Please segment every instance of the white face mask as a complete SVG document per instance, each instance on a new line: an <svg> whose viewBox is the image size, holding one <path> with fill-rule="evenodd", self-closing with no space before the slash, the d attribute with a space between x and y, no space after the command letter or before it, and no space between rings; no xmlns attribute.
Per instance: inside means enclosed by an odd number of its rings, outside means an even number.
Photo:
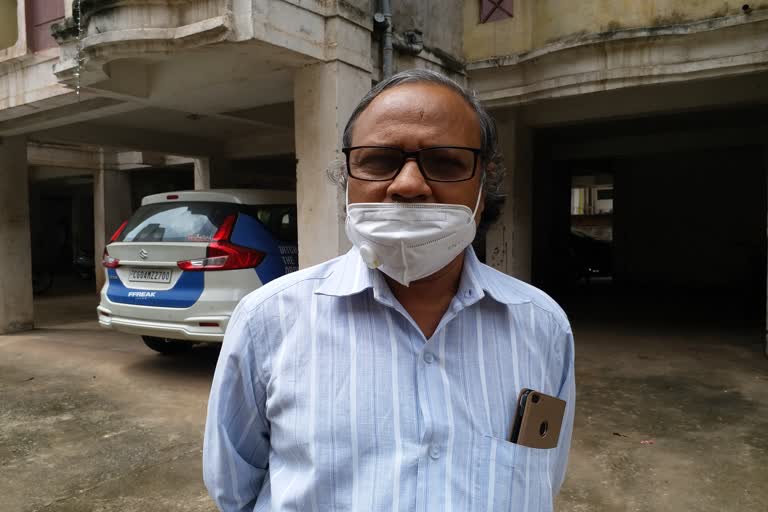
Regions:
<svg viewBox="0 0 768 512"><path fill-rule="evenodd" d="M425 203L349 203L347 194L346 232L349 239L358 249L365 263L371 268L377 268L396 281L406 286L412 282L433 274L447 265L454 259L473 241L476 231L475 217L482 193L482 182L474 211L463 205Z"/></svg>

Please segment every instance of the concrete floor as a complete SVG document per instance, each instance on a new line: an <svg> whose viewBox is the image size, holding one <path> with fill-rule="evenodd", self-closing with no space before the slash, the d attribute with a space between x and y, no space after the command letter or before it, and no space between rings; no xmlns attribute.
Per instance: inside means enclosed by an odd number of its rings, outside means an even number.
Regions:
<svg viewBox="0 0 768 512"><path fill-rule="evenodd" d="M197 350L180 359L158 356L145 347L138 337L104 331L95 322L95 296L91 294L74 297L45 297L37 301L36 320L42 329L18 335L0 337L0 512L35 511L109 512L216 511L204 488L201 476L201 451L206 402L217 354L214 350Z"/></svg>
<svg viewBox="0 0 768 512"><path fill-rule="evenodd" d="M0 336L0 511L75 511L98 512L214 511L201 480L201 444L207 396L217 351L204 348L180 357L162 357L145 348L137 337L100 330L93 320L94 295L71 297L46 297L37 301L36 318L41 329L20 335ZM557 504L560 512L601 511L768 511L768 361L763 357L759 331L727 327L710 328L688 322L673 324L656 317L653 322L632 320L615 321L581 315L586 320L576 321L578 408L568 479Z"/></svg>
<svg viewBox="0 0 768 512"><path fill-rule="evenodd" d="M577 410L573 447L567 480L559 501L560 512L603 511L690 511L707 512L768 510L768 360L764 356L763 331L760 315L766 312L761 298L697 292L679 293L657 290L640 293L621 293L595 286L572 297L559 298L572 319L576 343L577 375Z"/></svg>

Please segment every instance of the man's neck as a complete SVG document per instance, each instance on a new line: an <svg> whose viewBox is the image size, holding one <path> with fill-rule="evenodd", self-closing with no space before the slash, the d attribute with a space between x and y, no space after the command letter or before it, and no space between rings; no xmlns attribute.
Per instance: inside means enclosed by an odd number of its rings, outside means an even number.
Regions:
<svg viewBox="0 0 768 512"><path fill-rule="evenodd" d="M439 323L449 306L459 287L465 258L463 252L441 270L425 278L410 283L408 287L401 284L385 275L386 280L394 296L415 321L427 339L433 335Z"/></svg>

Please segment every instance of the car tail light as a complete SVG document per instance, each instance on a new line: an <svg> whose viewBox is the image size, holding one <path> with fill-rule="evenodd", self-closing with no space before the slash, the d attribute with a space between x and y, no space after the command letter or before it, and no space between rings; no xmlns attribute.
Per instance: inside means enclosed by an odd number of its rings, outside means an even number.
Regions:
<svg viewBox="0 0 768 512"><path fill-rule="evenodd" d="M103 254L102 261L102 265L107 268L116 268L120 266L120 260L109 255L107 248L105 248Z"/></svg>
<svg viewBox="0 0 768 512"><path fill-rule="evenodd" d="M107 268L116 268L120 266L120 260L116 258L111 257L108 252L106 246L103 253L102 262L103 266ZM118 228L114 233L110 239L108 243L111 243L117 240L120 235L128 224L128 220L125 220Z"/></svg>
<svg viewBox="0 0 768 512"><path fill-rule="evenodd" d="M259 265L263 260L265 256L263 252L233 244L229 240L236 218L235 214L227 217L215 234L207 248L206 257L197 259L185 260L177 262L178 267L185 271L202 271L231 270L253 268Z"/></svg>

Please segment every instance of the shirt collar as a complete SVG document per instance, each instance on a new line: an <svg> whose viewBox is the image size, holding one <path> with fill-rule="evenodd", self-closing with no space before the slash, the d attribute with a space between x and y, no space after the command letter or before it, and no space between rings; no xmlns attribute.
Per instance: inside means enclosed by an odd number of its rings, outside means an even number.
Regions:
<svg viewBox="0 0 768 512"><path fill-rule="evenodd" d="M327 279L316 289L315 293L332 296L351 296L372 288L376 297L384 302L390 302L391 293L381 272L369 268L362 259L357 248L353 247L340 259ZM480 301L487 295L498 302L505 304L518 304L531 301L515 292L515 287L504 286L507 281L502 277L510 278L487 266L479 261L472 247L470 245L465 251L465 259L458 291L456 296L465 307Z"/></svg>
<svg viewBox="0 0 768 512"><path fill-rule="evenodd" d="M466 306L481 299L487 294L492 299L503 304L523 304L531 300L517 292L517 280L490 267L480 262L471 245L465 251L465 259L458 294Z"/></svg>
<svg viewBox="0 0 768 512"><path fill-rule="evenodd" d="M348 296L357 294L373 286L374 278L374 270L367 267L359 253L357 247L353 247L343 256L342 256L334 267L331 273L319 287L314 292L320 294L334 296Z"/></svg>

